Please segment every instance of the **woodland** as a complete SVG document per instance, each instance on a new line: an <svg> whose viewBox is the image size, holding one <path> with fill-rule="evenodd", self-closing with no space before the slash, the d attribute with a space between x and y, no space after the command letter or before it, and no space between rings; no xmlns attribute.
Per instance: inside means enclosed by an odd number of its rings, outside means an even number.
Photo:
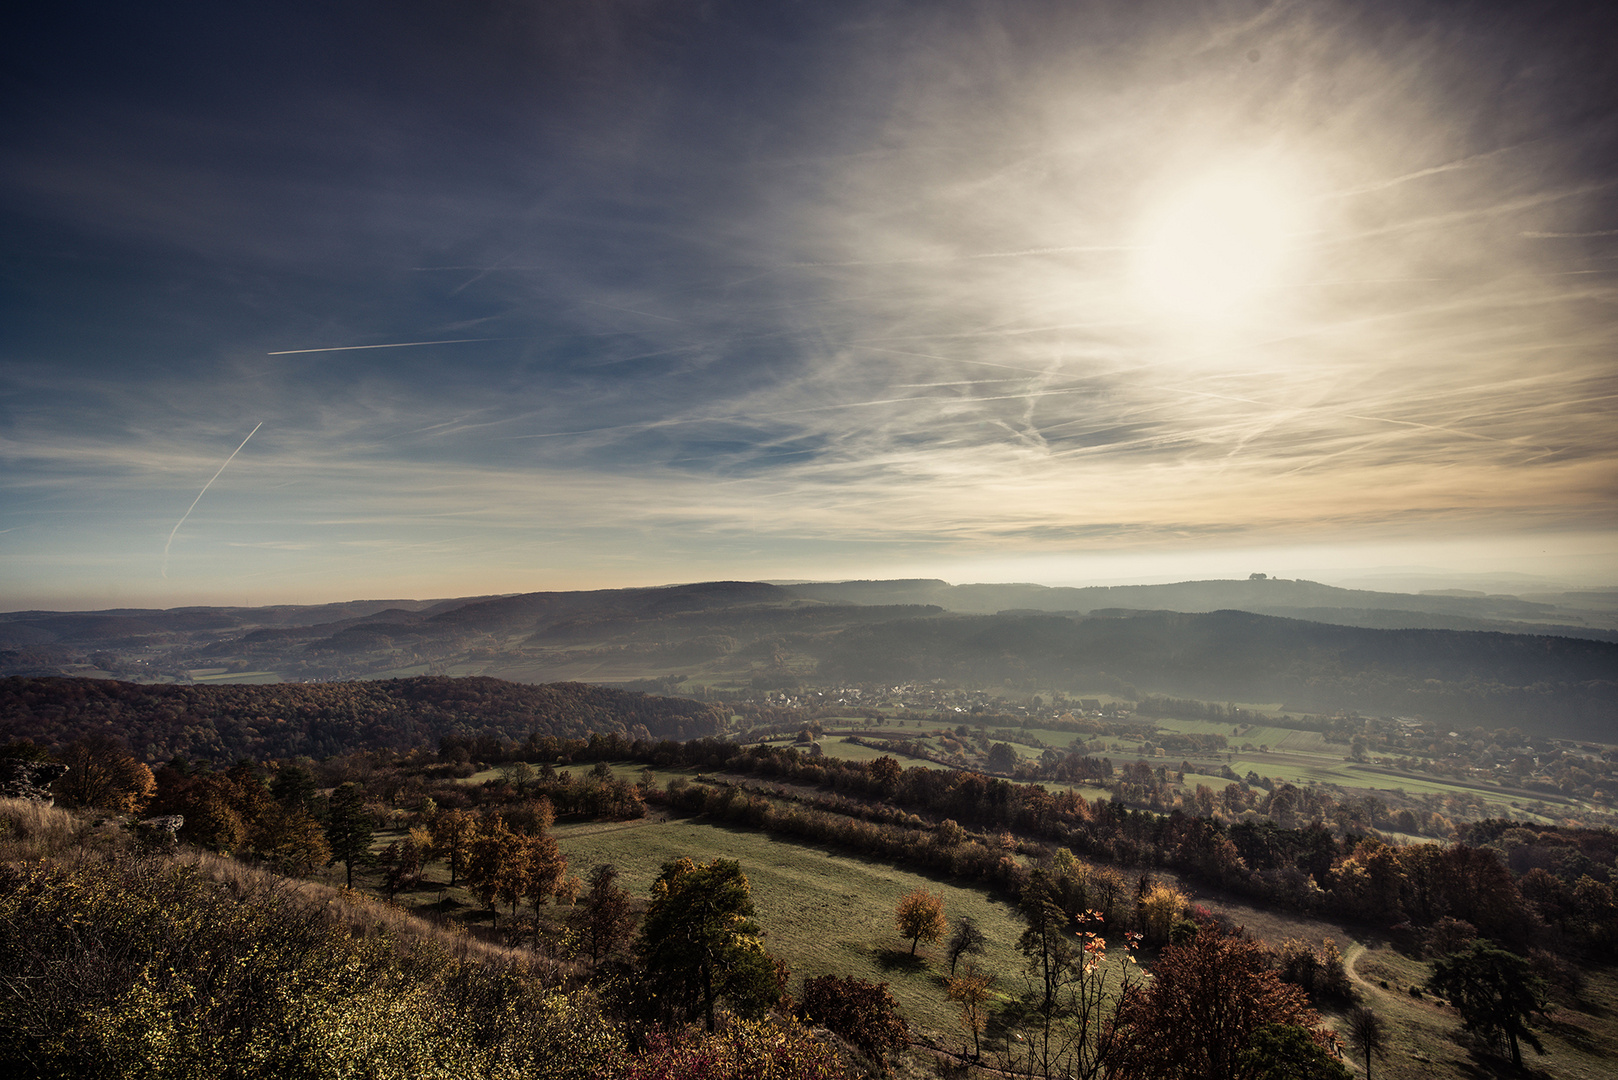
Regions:
<svg viewBox="0 0 1618 1080"><path fill-rule="evenodd" d="M722 736L740 718L706 703L583 686L520 687L485 679L245 687L199 687L8 679L1 765L50 777L52 805L22 797L0 803L0 967L15 974L0 993L0 1039L11 1075L676 1077L967 1076L1250 1078L1432 1075L1435 1058L1413 1023L1444 1032L1454 1069L1494 1076L1573 1065L1618 1049L1606 1013L1618 943L1618 844L1611 829L1495 818L1454 825L1447 843L1412 841L1322 809L1315 792L1279 784L1239 813L1158 812L1112 795L875 752L857 759L829 755L806 729L788 745ZM757 836L800 878L826 852L905 875L881 934L842 962L808 950L802 912L756 907L752 881L767 870ZM723 848L668 856L649 874L621 862L568 857L618 835L650 839L686 820L720 827ZM1343 934L1307 938L1251 933L1229 910ZM1071 750L1055 766L1080 773L1100 763ZM975 917L944 895L990 900Z"/></svg>

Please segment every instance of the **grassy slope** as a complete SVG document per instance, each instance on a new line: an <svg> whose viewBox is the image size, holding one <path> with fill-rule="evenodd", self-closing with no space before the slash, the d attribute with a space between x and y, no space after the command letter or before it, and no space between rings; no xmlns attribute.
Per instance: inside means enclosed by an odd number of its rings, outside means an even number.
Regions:
<svg viewBox="0 0 1618 1080"><path fill-rule="evenodd" d="M948 969L941 944L920 946L916 962L907 955L911 943L899 938L893 927L893 909L901 896L919 887L944 897L947 918L972 915L991 942L983 964L1009 976L1022 965L1013 945L1021 929L1008 902L983 891L825 848L792 843L760 833L683 818L665 822L557 827L555 834L574 872L585 873L592 864L610 861L621 869L623 886L644 897L665 861L687 856L702 862L716 857L737 858L749 878L768 949L788 963L796 980L803 975L840 974L887 983L913 1026L955 1038L957 1011L946 998L939 977ZM1013 974L1006 985L1021 985Z"/></svg>

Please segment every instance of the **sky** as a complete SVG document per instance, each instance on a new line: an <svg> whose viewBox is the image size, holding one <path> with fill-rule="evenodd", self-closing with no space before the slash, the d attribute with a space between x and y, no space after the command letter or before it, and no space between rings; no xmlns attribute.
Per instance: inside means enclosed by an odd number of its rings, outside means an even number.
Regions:
<svg viewBox="0 0 1618 1080"><path fill-rule="evenodd" d="M363 597L437 597L710 580L914 577L1057 584L1234 576L1523 575L1574 585L1618 584L1618 15L1598 3L760 0L87 4L65 0L26 12L0 49L0 609L322 602Z"/></svg>

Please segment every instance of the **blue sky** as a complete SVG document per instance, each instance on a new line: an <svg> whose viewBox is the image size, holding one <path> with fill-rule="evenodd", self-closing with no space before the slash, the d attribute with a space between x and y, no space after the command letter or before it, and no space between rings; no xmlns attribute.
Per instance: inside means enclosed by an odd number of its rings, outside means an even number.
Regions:
<svg viewBox="0 0 1618 1080"><path fill-rule="evenodd" d="M84 607L443 596L725 578L940 577L1069 583L1276 573L1330 578L1394 566L1532 573L1576 584L1618 581L1614 528L1618 233L1618 26L1599 4L865 2L42 4L5 42L0 199L0 607Z"/></svg>

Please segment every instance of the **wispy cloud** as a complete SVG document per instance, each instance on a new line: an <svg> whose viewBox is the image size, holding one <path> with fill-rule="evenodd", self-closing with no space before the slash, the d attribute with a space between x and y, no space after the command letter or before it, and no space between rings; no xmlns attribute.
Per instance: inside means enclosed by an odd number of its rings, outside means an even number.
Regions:
<svg viewBox="0 0 1618 1080"><path fill-rule="evenodd" d="M59 550L125 577L164 532L208 535L173 573L200 591L248 570L265 584L379 582L379 562L433 596L510 573L512 589L643 571L657 579L759 575L883 552L1078 554L1117 547L1173 550L1425 534L1429 539L1618 528L1618 377L1613 371L1612 135L1588 125L1588 109L1613 97L1604 67L1573 48L1593 23L1335 3L1187 9L1120 2L1092 5L946 4L887 12L879 29L849 30L855 7L832 3L778 17L730 7L699 27L682 12L534 10L522 36L468 15L464 56L406 17L390 41L360 48L352 63L415 73L409 89L357 93L378 81L291 63L260 73L274 90L227 100L235 76L206 62L182 95L128 80L56 85L62 123L40 118L0 168L0 185L38 243L17 278L35 289L0 371L0 508L37 577ZM1149 221L1199 177L1235 168L1276 175L1296 205L1285 274L1240 311L1191 318L1148 302L1136 277ZM216 463L218 442L255 421L251 503L223 484L200 523L152 511ZM271 53L302 56L300 39L271 34Z"/></svg>

